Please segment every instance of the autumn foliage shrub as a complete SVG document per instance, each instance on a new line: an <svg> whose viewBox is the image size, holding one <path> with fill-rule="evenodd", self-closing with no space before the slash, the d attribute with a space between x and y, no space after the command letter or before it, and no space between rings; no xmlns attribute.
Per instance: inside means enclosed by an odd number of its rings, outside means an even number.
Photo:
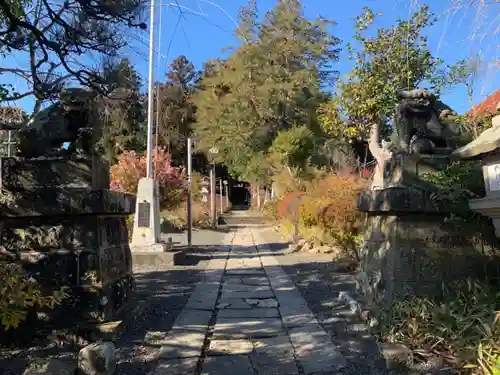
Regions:
<svg viewBox="0 0 500 375"><path fill-rule="evenodd" d="M155 179L159 181L160 199L160 204L162 208L171 208L175 207L186 198L185 179L185 170L172 166L172 156L162 148L155 148L153 151L153 163L155 174ZM146 177L146 156L137 155L134 151L126 151L119 155L117 164L113 165L110 170L111 174L111 180L110 189L129 193L136 194L140 178Z"/></svg>
<svg viewBox="0 0 500 375"><path fill-rule="evenodd" d="M276 219L288 219L293 220L295 216L295 211L297 208L300 201L306 192L298 191L296 192L290 192L284 195L277 205L276 210Z"/></svg>
<svg viewBox="0 0 500 375"><path fill-rule="evenodd" d="M324 227L334 231L351 232L357 232L362 224L363 215L356 208L357 193L366 186L367 181L352 174L345 174L343 175L333 175L317 182L313 188L312 195L317 196L320 202L317 213L318 223Z"/></svg>
<svg viewBox="0 0 500 375"><path fill-rule="evenodd" d="M0 262L0 331L18 327L26 318L29 310L35 308L43 308L47 307L52 309L68 296L64 288L52 291L52 294L44 294L35 279L25 272L20 265L9 262Z"/></svg>
<svg viewBox="0 0 500 375"><path fill-rule="evenodd" d="M338 246L344 250L342 255L355 259L359 259L359 252L363 220L363 214L357 210L356 203L358 192L368 185L368 181L364 178L360 177L356 174L346 171L308 182L304 191L289 192L276 204L276 219L280 220L284 226L294 226L297 219L300 235L308 241L314 244L326 244Z"/></svg>

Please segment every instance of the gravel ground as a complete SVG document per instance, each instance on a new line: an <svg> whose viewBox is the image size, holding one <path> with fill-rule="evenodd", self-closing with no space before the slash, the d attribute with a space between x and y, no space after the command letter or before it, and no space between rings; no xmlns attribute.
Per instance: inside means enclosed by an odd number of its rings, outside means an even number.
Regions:
<svg viewBox="0 0 500 375"><path fill-rule="evenodd" d="M384 362L380 355L375 338L369 333L368 328L359 318L351 313L345 304L340 302L337 298L340 292L347 291L351 296L356 297L354 275L340 273L336 272L336 265L332 261L332 256L328 254L294 253L285 255L283 251L287 245L285 241L279 238L274 231L268 229L260 232L263 238L271 245L276 257L283 268L294 282L320 323L331 336L333 341L348 360L348 366L335 375L416 375L427 374L432 375L425 366L414 371L402 373L387 370Z"/></svg>
<svg viewBox="0 0 500 375"><path fill-rule="evenodd" d="M138 303L147 299L148 305L143 315L119 339L116 344L117 348L118 361L116 375L144 375L153 370L159 346L152 346L147 343L148 338L158 333L169 331L175 319L182 309L195 285L200 278L208 262L215 253L227 233L225 231L195 230L193 234L193 244L195 249L187 255L182 265L157 267L142 266L133 270L136 280ZM22 375L29 362L39 358L55 358L75 364L78 349L74 347L58 347L43 340L36 345L22 350L14 351L0 349L0 375ZM165 235L171 236L178 246L185 245L185 233Z"/></svg>
<svg viewBox="0 0 500 375"><path fill-rule="evenodd" d="M141 299L150 299L151 303L139 321L135 322L134 326L121 336L117 343L118 359L116 375L142 375L154 370L158 353L160 346L151 344L148 341L156 336L165 334L170 330L177 316L182 310L196 284L200 279L208 262L217 251L218 247L222 242L226 233L222 231L199 230L193 232L193 244L196 249L188 254L182 265L159 267L142 267L134 270L136 278L137 291ZM175 245L185 245L185 232L165 235L171 237Z"/></svg>

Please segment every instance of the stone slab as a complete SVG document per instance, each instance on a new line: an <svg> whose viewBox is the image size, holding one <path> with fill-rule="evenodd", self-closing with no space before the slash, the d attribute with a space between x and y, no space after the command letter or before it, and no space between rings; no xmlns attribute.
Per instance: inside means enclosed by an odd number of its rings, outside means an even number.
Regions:
<svg viewBox="0 0 500 375"><path fill-rule="evenodd" d="M193 331L204 333L208 330L208 327L213 314L212 312L213 311L184 309L179 315L176 319L172 328L180 330Z"/></svg>
<svg viewBox="0 0 500 375"><path fill-rule="evenodd" d="M205 338L205 333L197 332L192 332L181 330L172 330L165 339L162 346L160 347L159 356L160 359L172 359L179 358L200 357Z"/></svg>
<svg viewBox="0 0 500 375"><path fill-rule="evenodd" d="M4 201L0 215L5 218L16 218L20 216L32 216L36 217L43 216L76 215L81 215L98 214L102 215L113 214L130 214L134 212L135 199L135 195L109 190L93 190L85 188L57 187L52 188L37 188L33 191L23 191L22 194L18 194L15 199Z"/></svg>
<svg viewBox="0 0 500 375"><path fill-rule="evenodd" d="M137 248L136 250L132 250L132 263L134 267L149 266L176 265L182 264L182 263L185 258L186 254L184 250L176 251L172 251L164 252L160 251L142 252L137 252Z"/></svg>
<svg viewBox="0 0 500 375"><path fill-rule="evenodd" d="M252 306L247 303L242 299L223 299L221 298L218 302L217 307L220 309L225 309L223 310L230 309L252 309Z"/></svg>
<svg viewBox="0 0 500 375"><path fill-rule="evenodd" d="M296 362L294 356L294 351L289 339L288 336L275 336L277 337L256 339L253 340L254 347L254 351L250 356L251 361L255 370L260 374L278 374L297 375L299 374Z"/></svg>
<svg viewBox="0 0 500 375"><path fill-rule="evenodd" d="M191 358L179 358L167 360L160 360L155 370L151 375L194 375L196 371L197 366L199 359L198 357L193 357Z"/></svg>
<svg viewBox="0 0 500 375"><path fill-rule="evenodd" d="M341 354L331 340L329 335L318 325L308 325L303 327L298 327L289 329L289 336L297 358L300 362L306 374L338 371L346 366L347 362L345 357Z"/></svg>
<svg viewBox="0 0 500 375"><path fill-rule="evenodd" d="M249 291L223 291L221 295L221 299L247 298L257 299L264 298L273 298L274 294L272 290L257 291L251 290L247 290Z"/></svg>
<svg viewBox="0 0 500 375"><path fill-rule="evenodd" d="M195 287L195 288L192 293L193 296L200 297L206 297L213 298L218 296L220 282L213 281L205 283L199 284Z"/></svg>
<svg viewBox="0 0 500 375"><path fill-rule="evenodd" d="M257 269L226 269L226 275L244 276L249 275L264 276L266 275L265 271L261 268Z"/></svg>
<svg viewBox="0 0 500 375"><path fill-rule="evenodd" d="M226 269L231 270L249 270L260 269L262 266L260 262L260 260L252 261L246 260L248 261L235 261L230 259L227 263L226 268Z"/></svg>
<svg viewBox="0 0 500 375"><path fill-rule="evenodd" d="M190 299L186 305L185 304L185 308L196 310L200 310L213 311L215 307L215 300L211 301L207 300L200 300Z"/></svg>
<svg viewBox="0 0 500 375"><path fill-rule="evenodd" d="M205 310L212 311L214 310L217 299L218 294L218 290L211 289L204 292L201 288L199 289L197 288L191 295L186 304L185 309L201 310Z"/></svg>
<svg viewBox="0 0 500 375"><path fill-rule="evenodd" d="M270 285L269 280L267 277L243 277L242 280L243 284L250 285L257 285L261 286Z"/></svg>
<svg viewBox="0 0 500 375"><path fill-rule="evenodd" d="M252 298L248 298L244 300L245 302L246 303L252 306L260 308L275 308L279 306L279 304L277 300L273 298L258 299Z"/></svg>
<svg viewBox="0 0 500 375"><path fill-rule="evenodd" d="M278 309L274 308L264 308L242 309L233 309L227 308L229 309L223 309L217 312L217 318L244 318L242 319L251 318L279 318L280 316Z"/></svg>
<svg viewBox="0 0 500 375"><path fill-rule="evenodd" d="M38 188L57 187L64 187L69 185L76 188L99 189L109 189L109 165L102 157L96 156L82 156L70 155L65 156L38 158L2 158L0 165L0 174L2 182L2 189L15 192L20 191L33 191Z"/></svg>
<svg viewBox="0 0 500 375"><path fill-rule="evenodd" d="M233 339L251 337L271 337L281 335L286 335L281 321L279 318L267 318L263 319L255 318L249 318L245 319L237 318L233 319L231 318L218 318L214 327L214 332L212 336Z"/></svg>
<svg viewBox="0 0 500 375"><path fill-rule="evenodd" d="M209 346L208 355L235 355L248 354L253 351L253 345L251 341L247 339L238 339L234 340L212 340Z"/></svg>
<svg viewBox="0 0 500 375"><path fill-rule="evenodd" d="M247 356L235 355L229 356L210 356L205 359L200 375L255 375L250 361Z"/></svg>
<svg viewBox="0 0 500 375"><path fill-rule="evenodd" d="M347 362L345 357L341 354L333 343L328 333L319 325L308 307L306 302L290 278L279 264L275 257L271 255L262 255L261 258L264 268L269 278L271 285L280 304L280 312L286 322L290 340L297 358L304 369L305 374L336 372L346 366ZM264 248L259 245L259 252ZM255 241L259 242L258 234Z"/></svg>
<svg viewBox="0 0 500 375"><path fill-rule="evenodd" d="M265 292L271 291L271 290L270 286L244 285L246 284L233 284L229 283L229 284L224 283L223 287L222 288L222 293L235 292L254 292L267 291Z"/></svg>

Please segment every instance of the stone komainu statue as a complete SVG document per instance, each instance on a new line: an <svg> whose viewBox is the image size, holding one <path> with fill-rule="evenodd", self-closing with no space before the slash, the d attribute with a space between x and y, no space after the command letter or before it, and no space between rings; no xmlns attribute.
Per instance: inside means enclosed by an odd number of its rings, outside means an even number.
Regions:
<svg viewBox="0 0 500 375"><path fill-rule="evenodd" d="M416 89L409 91L402 91L398 93L399 102L396 108L395 119L395 130L397 137L396 147L400 147L410 153L425 154L434 154L439 150L445 153L451 153L456 147L456 140L460 135L460 127L452 122L456 113L427 91L422 89Z"/></svg>
<svg viewBox="0 0 500 375"><path fill-rule="evenodd" d="M82 88L69 88L63 90L59 96L59 101L39 112L28 122L27 126L19 131L18 155L25 157L51 156L76 153L85 154L92 153L100 135L99 116L95 103L98 94L94 91ZM67 150L63 148L64 144L68 144Z"/></svg>
<svg viewBox="0 0 500 375"><path fill-rule="evenodd" d="M399 96L399 102L396 109L392 142L380 142L380 133L378 123L372 126L369 144L369 148L377 163L371 186L371 190L376 190L406 185L409 176L408 171L416 169L416 164L425 155L435 158L436 154L448 155L456 149L456 140L460 135L460 127L453 122L455 114L451 109L425 90L417 89L410 91L400 91Z"/></svg>

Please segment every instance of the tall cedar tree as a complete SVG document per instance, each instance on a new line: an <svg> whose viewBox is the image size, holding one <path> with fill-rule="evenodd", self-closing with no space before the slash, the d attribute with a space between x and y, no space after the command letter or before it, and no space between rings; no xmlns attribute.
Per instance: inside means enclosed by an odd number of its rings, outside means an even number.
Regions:
<svg viewBox="0 0 500 375"><path fill-rule="evenodd" d="M158 143L170 150L174 163L181 164L185 162L186 152L186 141L191 132L192 125L195 121L195 107L192 101L192 97L198 80L198 73L191 62L184 56L179 56L170 64L166 83L160 84L155 95L159 95L157 108L155 99L155 119L158 118Z"/></svg>
<svg viewBox="0 0 500 375"><path fill-rule="evenodd" d="M115 162L118 154L126 150L142 151L143 146L141 142L145 117L145 109L143 103L143 99L140 93L140 89L142 85L140 77L127 59L122 59L119 63L109 62L106 63L103 70L103 76L108 83L107 91L111 94L100 96L98 105L100 106L101 120L103 123L103 132L101 140L101 146L107 159L111 162Z"/></svg>
<svg viewBox="0 0 500 375"><path fill-rule="evenodd" d="M321 92L322 84L329 84L336 75L332 65L338 58L338 39L332 36L327 29L334 22L323 19L309 21L303 14L301 3L297 0L281 0L273 10L268 13L262 23L257 22L258 13L254 0L240 10L239 18L240 24L236 32L242 44L224 61L215 61L210 65L211 71L201 79L203 90L195 94L194 100L197 107L197 120L195 135L200 149L206 151L215 146L220 152L213 159L226 163L233 175L246 177L247 166L257 164L250 161L255 157L261 161L262 153L267 153L279 131L289 129L295 124L303 124L312 129L317 129L315 113L319 104L325 102L325 95Z"/></svg>

